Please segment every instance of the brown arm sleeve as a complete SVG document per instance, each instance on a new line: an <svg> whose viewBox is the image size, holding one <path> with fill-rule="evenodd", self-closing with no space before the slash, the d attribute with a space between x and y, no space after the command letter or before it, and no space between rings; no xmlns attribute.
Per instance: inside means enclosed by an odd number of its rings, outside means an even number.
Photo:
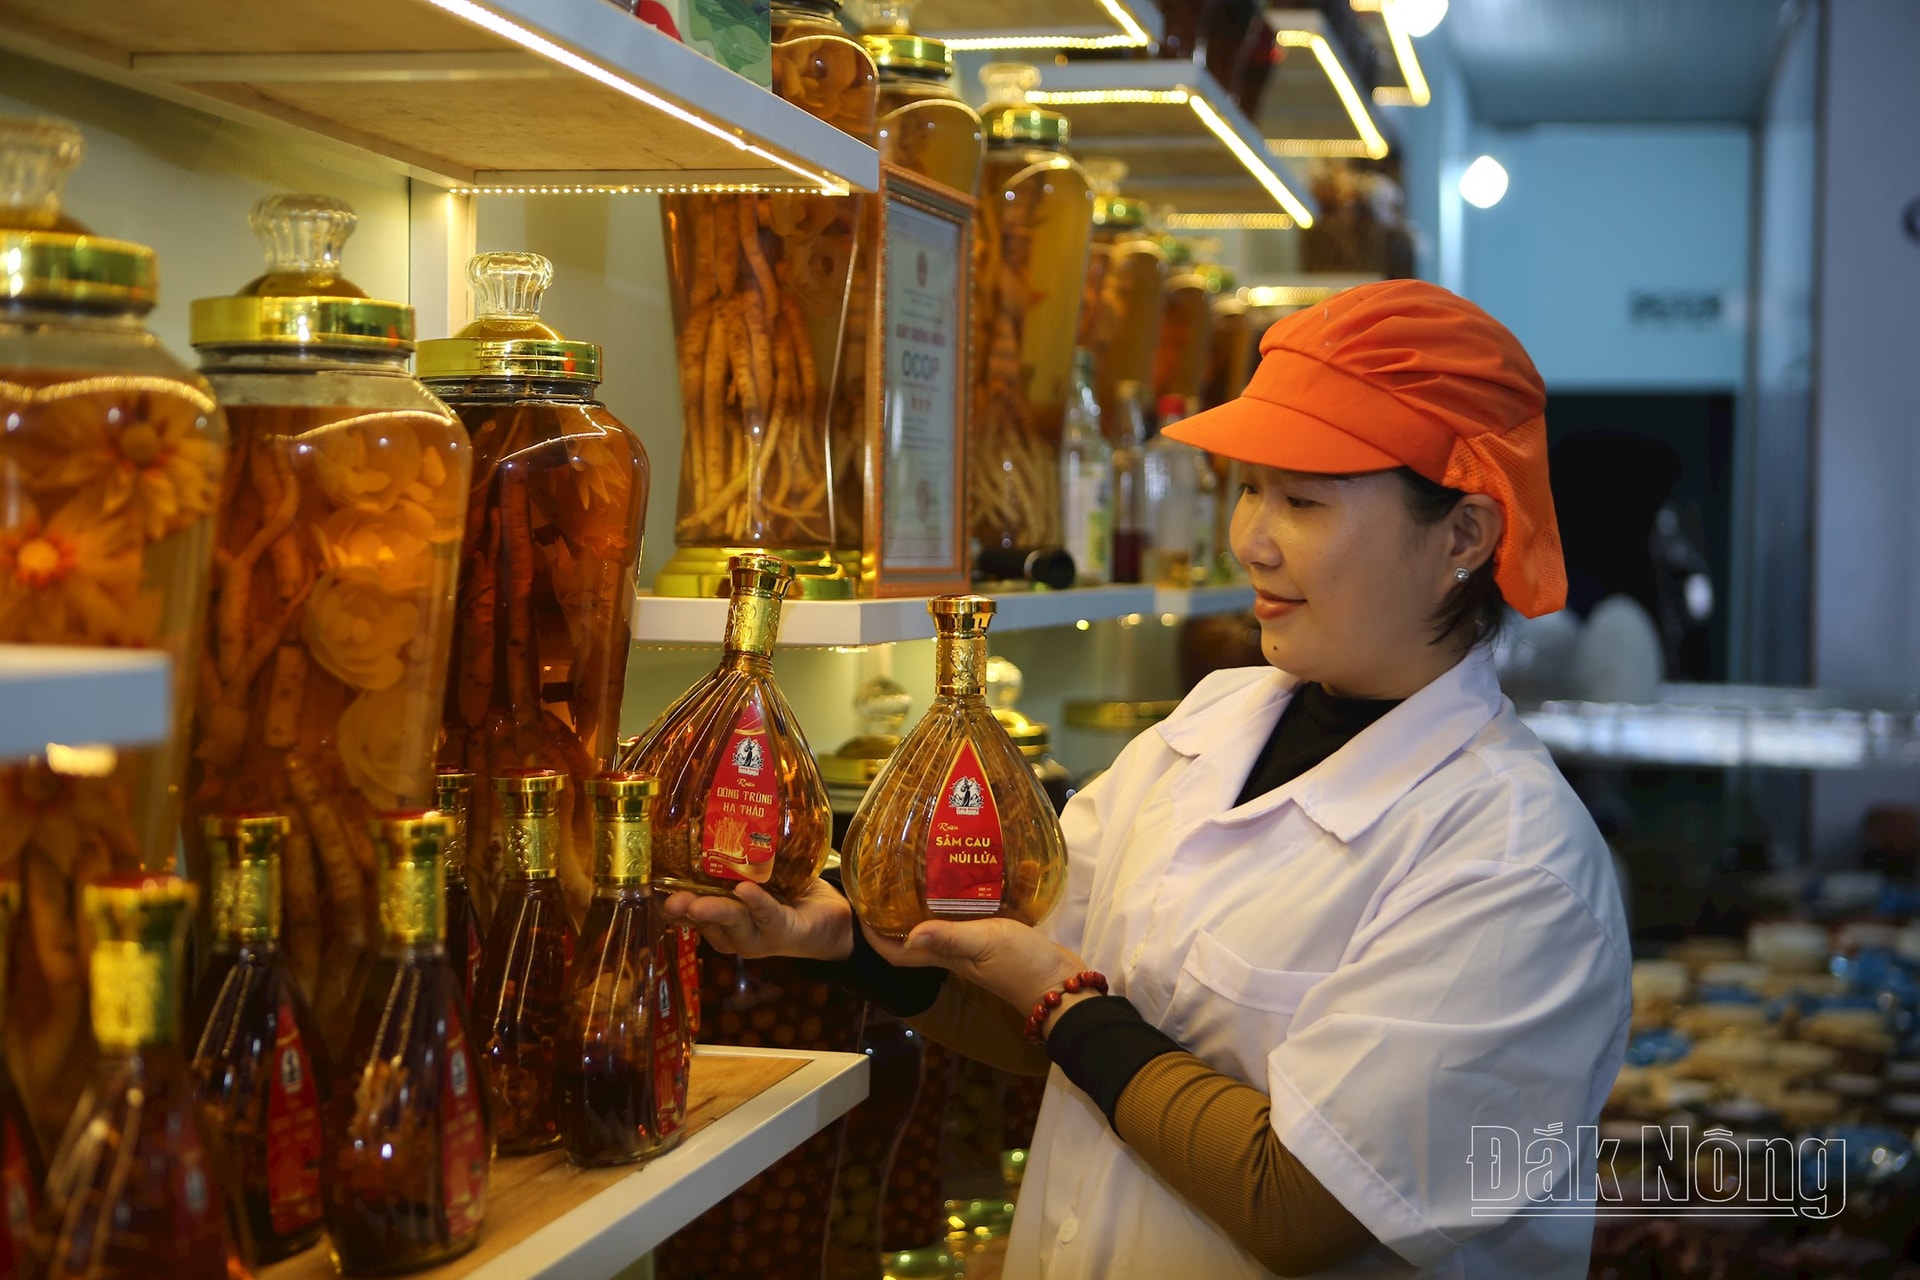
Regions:
<svg viewBox="0 0 1920 1280"><path fill-rule="evenodd" d="M1025 1039L1023 1015L1002 1000L956 977L950 977L942 986L936 1002L923 1014L906 1019L911 1027L951 1050L1016 1075L1045 1076L1051 1065L1046 1049Z"/></svg>
<svg viewBox="0 0 1920 1280"><path fill-rule="evenodd" d="M1142 1066L1120 1094L1113 1121L1119 1134L1179 1194L1215 1222L1268 1269L1282 1276L1306 1275L1338 1265L1375 1244L1374 1236L1281 1143L1270 1125L1269 1097L1211 1068L1192 1054L1180 1052L1159 1055Z"/></svg>

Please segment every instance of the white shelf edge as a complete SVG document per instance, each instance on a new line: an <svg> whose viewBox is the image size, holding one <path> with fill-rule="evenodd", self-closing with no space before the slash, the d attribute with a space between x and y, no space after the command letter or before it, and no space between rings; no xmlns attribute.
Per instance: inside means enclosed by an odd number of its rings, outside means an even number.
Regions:
<svg viewBox="0 0 1920 1280"><path fill-rule="evenodd" d="M807 1057L809 1063L688 1138L681 1146L651 1162L535 1232L473 1272L470 1280L567 1280L616 1275L791 1150L856 1106L868 1093L869 1059L858 1053L815 1053L702 1045L695 1051L698 1057L742 1056Z"/></svg>
<svg viewBox="0 0 1920 1280"><path fill-rule="evenodd" d="M924 596L840 601L794 601L783 605L779 642L782 647L858 647L932 638L934 630ZM994 595L998 607L991 627L994 633L1062 626L1156 612L1156 588L1146 584L1080 588L1056 592L1026 592ZM632 629L633 644L656 646L717 645L724 631L727 600L666 597L643 594L636 600Z"/></svg>
<svg viewBox="0 0 1920 1280"><path fill-rule="evenodd" d="M0 762L41 754L49 743L133 746L164 740L172 730L169 656L161 651L0 644Z"/></svg>

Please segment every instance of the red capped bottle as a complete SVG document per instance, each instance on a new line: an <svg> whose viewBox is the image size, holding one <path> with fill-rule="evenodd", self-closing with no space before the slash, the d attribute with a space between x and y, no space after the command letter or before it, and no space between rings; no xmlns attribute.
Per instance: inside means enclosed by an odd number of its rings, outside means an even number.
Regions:
<svg viewBox="0 0 1920 1280"><path fill-rule="evenodd" d="M5 1061L4 1054L0 1054L0 1276L24 1274L31 1242L34 1219L39 1210L46 1173L44 1158L31 1120ZM0 1023L4 1022L4 1000L13 921L20 906L20 888L17 882L0 880Z"/></svg>
<svg viewBox="0 0 1920 1280"><path fill-rule="evenodd" d="M308 1008L281 949L281 849L291 824L284 815L263 813L208 817L202 826L212 880L212 955L193 998L190 1016L194 1047L190 1064L198 1098L225 1144L226 1162L244 1205L259 1262L277 1261L312 1245L322 1232L320 1107L332 1072Z"/></svg>
<svg viewBox="0 0 1920 1280"><path fill-rule="evenodd" d="M477 1243L486 1208L493 1125L459 981L444 947L443 858L449 823L437 812L387 814L371 823L382 947L363 992L323 1115L322 1187L327 1229L336 1265L348 1275L383 1275L422 1269L464 1254Z"/></svg>
<svg viewBox="0 0 1920 1280"><path fill-rule="evenodd" d="M588 784L594 831L595 892L568 985L567 1021L558 1073L563 1142L570 1160L582 1166L614 1165L646 1159L678 1143L684 1131L690 1038L681 986L677 932L664 923L651 884L651 810L659 784L643 774L603 774Z"/></svg>
<svg viewBox="0 0 1920 1280"><path fill-rule="evenodd" d="M474 1019L500 1154L515 1155L547 1149L560 1141L554 1071L566 1000L566 975L577 937L560 884L559 869L563 834L559 797L567 776L555 770L529 769L493 778L496 860L501 876L499 895L474 986Z"/></svg>
<svg viewBox="0 0 1920 1280"><path fill-rule="evenodd" d="M486 936L469 881L473 774L444 768L436 772L437 810L448 819L450 833L445 857L446 913L449 956L461 978L463 994L471 1010L474 984Z"/></svg>
<svg viewBox="0 0 1920 1280"><path fill-rule="evenodd" d="M91 1022L100 1057L50 1166L36 1251L43 1280L232 1280L251 1276L251 1249L245 1217L200 1104L181 1042L181 951L196 894L192 885L172 876L129 876L84 887L83 909L95 941L89 962Z"/></svg>

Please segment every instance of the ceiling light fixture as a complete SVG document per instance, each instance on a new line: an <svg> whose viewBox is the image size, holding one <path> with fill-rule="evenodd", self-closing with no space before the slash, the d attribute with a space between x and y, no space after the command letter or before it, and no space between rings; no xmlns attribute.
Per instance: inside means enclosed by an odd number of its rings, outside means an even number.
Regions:
<svg viewBox="0 0 1920 1280"><path fill-rule="evenodd" d="M1449 7L1448 0L1385 0L1385 8L1387 12L1396 16L1399 23L1412 38L1423 38L1431 34L1445 17Z"/></svg>
<svg viewBox="0 0 1920 1280"><path fill-rule="evenodd" d="M1502 165L1491 156L1483 154L1473 161L1462 174L1458 183L1459 195L1469 203L1481 209L1491 208L1503 198L1509 188L1509 175Z"/></svg>

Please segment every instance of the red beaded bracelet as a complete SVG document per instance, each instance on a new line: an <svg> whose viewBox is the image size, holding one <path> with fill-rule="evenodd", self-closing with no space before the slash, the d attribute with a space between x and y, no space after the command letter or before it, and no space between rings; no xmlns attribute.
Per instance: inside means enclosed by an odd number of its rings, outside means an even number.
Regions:
<svg viewBox="0 0 1920 1280"><path fill-rule="evenodd" d="M1067 979L1061 988L1049 990L1036 1003L1025 1024L1025 1036L1030 1042L1038 1044L1045 1042L1043 1030L1047 1018L1060 1006L1065 995L1092 990L1104 995L1109 991L1108 979L1100 972L1088 970Z"/></svg>

